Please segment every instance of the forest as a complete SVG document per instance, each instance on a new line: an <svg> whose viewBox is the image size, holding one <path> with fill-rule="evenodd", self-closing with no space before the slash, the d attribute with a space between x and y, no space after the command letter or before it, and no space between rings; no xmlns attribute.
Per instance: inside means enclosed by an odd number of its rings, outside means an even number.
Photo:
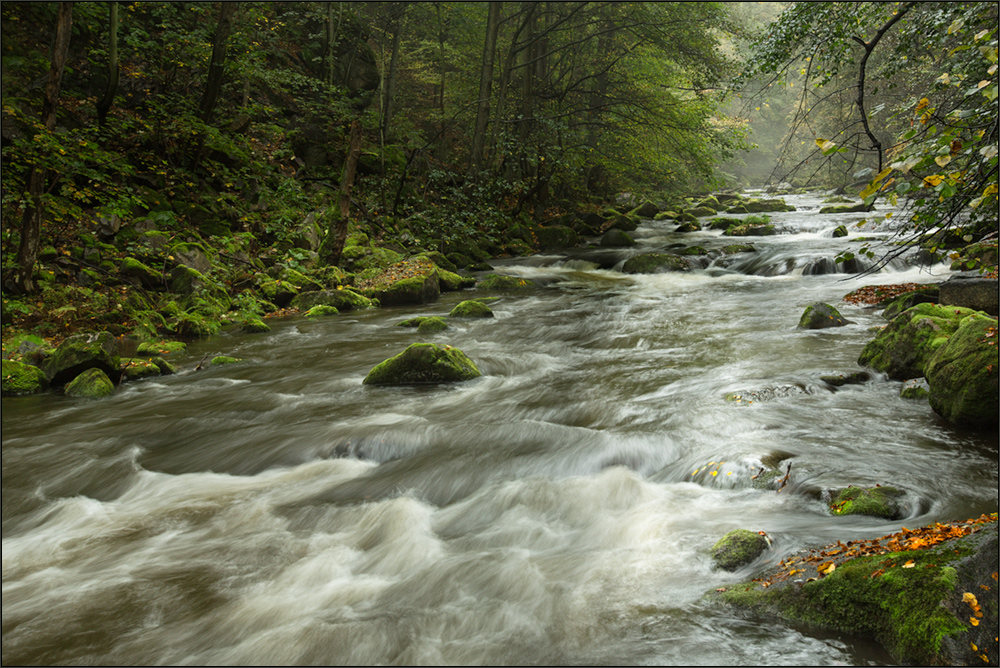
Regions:
<svg viewBox="0 0 1000 668"><path fill-rule="evenodd" d="M477 260L538 250L540 232L567 214L629 208L652 196L666 202L744 186L852 187L869 204L876 198L910 197L914 231L952 223L976 242L996 226L996 8L989 3L802 4L730 3L515 2L511 3L13 3L3 7L3 325L52 337L98 322L114 332L151 336L164 329L186 336L185 320L209 332L226 312L267 312L273 305L245 283L263 265L377 271L420 251L458 252ZM134 304L133 287L157 280L123 261L165 265L155 246L204 245L228 267L226 299L163 317L170 290ZM369 243L360 264L341 257L355 234ZM161 234L152 251L139 238Z"/></svg>

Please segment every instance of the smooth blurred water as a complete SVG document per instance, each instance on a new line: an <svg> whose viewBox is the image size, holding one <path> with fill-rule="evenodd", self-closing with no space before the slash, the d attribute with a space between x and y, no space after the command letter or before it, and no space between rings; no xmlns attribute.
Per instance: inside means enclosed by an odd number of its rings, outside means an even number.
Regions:
<svg viewBox="0 0 1000 668"><path fill-rule="evenodd" d="M583 249L501 262L497 271L534 279L541 288L500 296L493 319L458 321L427 340L460 348L480 365L482 379L450 386L383 388L361 386L367 370L418 339L415 330L394 325L413 315L445 315L458 300L487 295L470 289L421 308L380 309L313 321L298 317L275 321L265 335L226 334L192 344L176 376L131 383L110 399L87 403L54 396L3 399L3 664L541 664L806 665L892 662L880 648L860 639L753 621L702 601L704 592L747 576L805 546L883 535L899 529L998 510L997 433L959 431L939 419L924 402L899 399L900 384L882 379L832 390L819 376L860 370L855 360L881 319L877 311L844 304L841 297L861 285L945 281L948 270L897 266L867 277L805 273L851 244L831 232L861 215L819 216L819 197L788 197L800 210L771 216L786 233L750 239L760 252L693 272L630 276L616 270L629 254L695 244L715 249L737 241L711 231L677 235L673 224L648 221L635 233L640 245L630 250ZM878 483L905 488L910 512L902 521L830 516L821 496L827 488ZM767 531L776 544L764 560L736 574L713 570L708 552L719 536L736 527ZM793 454L789 484L780 493L751 488L762 456L777 451ZM853 325L827 330L796 330L803 308L817 300L835 304ZM778 398L745 406L723 400L727 392L775 388ZM193 370L204 356L224 353L245 359L242 365Z"/></svg>

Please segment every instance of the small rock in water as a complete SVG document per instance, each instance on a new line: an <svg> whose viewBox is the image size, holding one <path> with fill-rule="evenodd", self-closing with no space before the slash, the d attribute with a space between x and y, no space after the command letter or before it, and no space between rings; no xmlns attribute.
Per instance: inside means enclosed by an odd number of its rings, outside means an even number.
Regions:
<svg viewBox="0 0 1000 668"><path fill-rule="evenodd" d="M770 545L768 538L761 532L756 533L745 529L737 529L729 532L712 546L712 559L717 567L727 571L734 571L758 558Z"/></svg>

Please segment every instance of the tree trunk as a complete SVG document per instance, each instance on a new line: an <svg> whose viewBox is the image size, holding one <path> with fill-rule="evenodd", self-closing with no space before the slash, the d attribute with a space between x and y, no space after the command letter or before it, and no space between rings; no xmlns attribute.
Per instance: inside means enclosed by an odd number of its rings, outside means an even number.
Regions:
<svg viewBox="0 0 1000 668"><path fill-rule="evenodd" d="M103 97L98 101L96 108L98 115L99 124L102 128L105 124L107 114L112 106L117 89L119 77L119 64L117 44L118 38L118 2L110 2L109 35L109 44L108 85Z"/></svg>
<svg viewBox="0 0 1000 668"><path fill-rule="evenodd" d="M206 123L210 122L223 83L225 71L226 52L229 36L231 32L231 19L240 2L222 2L213 43L213 49L206 86L199 106L202 120Z"/></svg>
<svg viewBox="0 0 1000 668"><path fill-rule="evenodd" d="M488 7L488 17L480 78L479 101L474 131L470 165L470 172L475 178L482 170L487 127L489 117L497 36L499 29L502 6L502 2L489 2Z"/></svg>
<svg viewBox="0 0 1000 668"><path fill-rule="evenodd" d="M388 136L391 123L399 65L399 56L403 17L407 7L406 3L401 3L398 12L393 30L390 61L387 76L383 79L384 83L382 114L381 133L383 140Z"/></svg>
<svg viewBox="0 0 1000 668"><path fill-rule="evenodd" d="M33 273L38 254L42 221L44 209L41 199L45 192L47 180L47 169L32 167L27 179L28 185L28 204L23 214L15 280L15 289L25 293L34 291ZM57 120L56 114L59 98L61 80L67 57L71 33L73 2L60 2L56 22L56 35L42 110L42 119L47 131L51 133L55 128Z"/></svg>
<svg viewBox="0 0 1000 668"><path fill-rule="evenodd" d="M319 251L320 260L329 265L338 265L347 237L350 204L357 164L361 152L362 138L362 127L359 119L354 119L352 123L349 149L340 184L338 205L331 218L327 233Z"/></svg>

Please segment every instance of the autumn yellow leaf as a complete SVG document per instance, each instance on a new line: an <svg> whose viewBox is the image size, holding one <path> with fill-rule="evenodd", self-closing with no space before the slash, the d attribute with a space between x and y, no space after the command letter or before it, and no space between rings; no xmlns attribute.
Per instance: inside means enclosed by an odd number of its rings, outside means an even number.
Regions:
<svg viewBox="0 0 1000 668"><path fill-rule="evenodd" d="M943 182L944 177L940 175L930 175L923 179L924 183L929 186L936 186Z"/></svg>
<svg viewBox="0 0 1000 668"><path fill-rule="evenodd" d="M970 592L965 592L963 595L963 602L969 604L973 606L977 605L978 603L976 596Z"/></svg>
<svg viewBox="0 0 1000 668"><path fill-rule="evenodd" d="M979 621L978 619L974 617L970 617L969 620L971 625L973 626L977 626L979 625Z"/></svg>
<svg viewBox="0 0 1000 668"><path fill-rule="evenodd" d="M903 564L902 568L913 568L915 565L913 560L912 559L907 561L907 562Z"/></svg>
<svg viewBox="0 0 1000 668"><path fill-rule="evenodd" d="M828 575L834 571L836 567L835 563L831 561L819 565L816 570L823 575Z"/></svg>

